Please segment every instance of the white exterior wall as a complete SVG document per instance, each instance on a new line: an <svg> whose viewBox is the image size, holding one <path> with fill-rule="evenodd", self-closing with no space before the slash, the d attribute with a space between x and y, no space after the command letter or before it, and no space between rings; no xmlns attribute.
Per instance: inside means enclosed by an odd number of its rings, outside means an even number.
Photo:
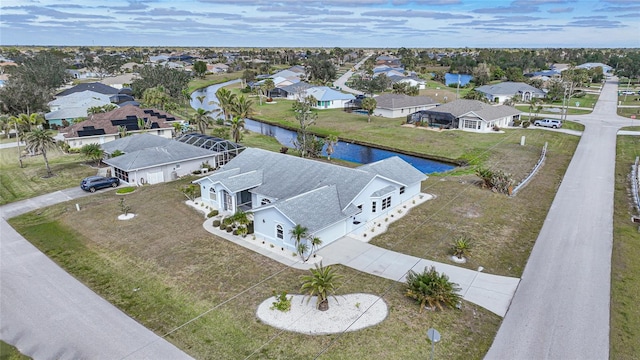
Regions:
<svg viewBox="0 0 640 360"><path fill-rule="evenodd" d="M278 247L283 247L291 251L296 251L295 244L291 239L290 232L295 225L275 208L271 207L254 213L254 231L255 235L264 238ZM279 224L283 226L283 239L278 239L276 235L276 226Z"/></svg>
<svg viewBox="0 0 640 360"><path fill-rule="evenodd" d="M342 109L349 100L327 100L324 102L329 102L329 104L325 106L320 106L316 105L313 107L320 110L327 109Z"/></svg>
<svg viewBox="0 0 640 360"><path fill-rule="evenodd" d="M381 116L387 118L404 118L408 115L418 111L431 109L435 107L435 103L434 105L429 105L415 106L403 108L394 109L384 108L376 108L373 113L376 116Z"/></svg>
<svg viewBox="0 0 640 360"><path fill-rule="evenodd" d="M113 141L120 138L118 134L106 134L104 135L89 136L81 137L65 138L64 141L73 149L78 149L87 144L103 144L107 142ZM131 131L131 133L142 133L144 132L170 139L172 138L172 129L168 128L162 129L155 129L143 131Z"/></svg>
<svg viewBox="0 0 640 360"><path fill-rule="evenodd" d="M167 164L149 168L136 170L136 171L129 172L129 183L141 185L147 183L152 184L162 182L167 182L172 181L172 173L175 172L177 177L180 177L191 174L193 171L201 169L201 166L204 161L209 161L210 164L215 164L215 155L204 158L201 158L183 162ZM159 177L162 178L162 181L153 181Z"/></svg>
<svg viewBox="0 0 640 360"><path fill-rule="evenodd" d="M318 249L330 244L331 243L344 236L347 234L347 221L351 221L348 219L340 222L319 231L312 235L322 239L322 244L318 248ZM309 243L309 250L311 250L311 246Z"/></svg>

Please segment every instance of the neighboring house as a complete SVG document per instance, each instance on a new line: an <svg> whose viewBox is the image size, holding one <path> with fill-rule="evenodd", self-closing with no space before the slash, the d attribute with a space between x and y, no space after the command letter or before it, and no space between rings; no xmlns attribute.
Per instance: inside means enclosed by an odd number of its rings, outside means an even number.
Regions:
<svg viewBox="0 0 640 360"><path fill-rule="evenodd" d="M92 79L99 78L100 74L89 69L85 68L80 68L82 69L67 69L66 72L71 75L73 79L78 79L82 80L87 79Z"/></svg>
<svg viewBox="0 0 640 360"><path fill-rule="evenodd" d="M427 96L410 96L402 94L383 94L374 98L377 104L373 114L379 116L390 118L406 117L409 114L422 110L427 110L437 106L439 103Z"/></svg>
<svg viewBox="0 0 640 360"><path fill-rule="evenodd" d="M355 95L343 93L325 86L321 86L319 87L313 87L306 90L304 95L305 97L312 96L317 100L316 109L327 109L344 108L345 104L354 99L355 99Z"/></svg>
<svg viewBox="0 0 640 360"><path fill-rule="evenodd" d="M301 81L290 85L273 88L270 92L270 96L273 97L285 98L289 100L297 100L303 98L306 91L307 90L314 87L314 85Z"/></svg>
<svg viewBox="0 0 640 360"><path fill-rule="evenodd" d="M65 90L57 94L56 93L56 97L60 97L69 95L75 93L85 91L91 91L106 95L111 95L118 94L119 90L113 87L97 82L93 82L91 83L82 83Z"/></svg>
<svg viewBox="0 0 640 360"><path fill-rule="evenodd" d="M48 103L49 107L51 111L44 116L49 125L62 126L64 120L71 124L77 120L88 116L87 110L92 107L104 106L111 103L109 96L96 92L87 90L85 91L77 92L69 95L60 97Z"/></svg>
<svg viewBox="0 0 640 360"><path fill-rule="evenodd" d="M601 67L603 71L604 74L609 73L614 69L610 66L602 63L585 63L580 65L576 66L576 69L587 69L589 70L594 68Z"/></svg>
<svg viewBox="0 0 640 360"><path fill-rule="evenodd" d="M416 87L420 90L425 89L426 87L426 81L415 76L392 76L390 78L393 83L407 83L409 86Z"/></svg>
<svg viewBox="0 0 640 360"><path fill-rule="evenodd" d="M208 71L215 74L218 73L225 73L228 71L229 67L228 65L221 63L216 63L214 64L207 64L207 71Z"/></svg>
<svg viewBox="0 0 640 360"><path fill-rule="evenodd" d="M209 176L193 181L201 186L201 201L227 214L232 214L240 209L253 212L255 234L280 247L295 251L295 244L290 235L291 229L297 225L306 227L310 235L320 238L325 246L340 238L358 230L364 231L373 219L387 215L395 207L411 199L420 193L421 182L426 179L426 175L398 157L393 157L356 168L350 168L254 148L249 148Z"/></svg>
<svg viewBox="0 0 640 360"><path fill-rule="evenodd" d="M512 98L516 95L520 96L521 101L526 102L533 98L543 98L547 95L544 91L522 82L505 82L491 85L485 85L475 88L476 91L484 94L487 99L491 102L502 104L507 100Z"/></svg>
<svg viewBox="0 0 640 360"><path fill-rule="evenodd" d="M134 80L138 78L138 75L134 73L127 73L120 75L111 77L107 77L101 80L100 83L110 86L119 90L123 88L128 88Z"/></svg>
<svg viewBox="0 0 640 360"><path fill-rule="evenodd" d="M71 148L80 148L84 145L94 143L103 144L120 138L120 134L119 129L126 129L127 133L132 134L145 132L151 134L168 138L172 138L173 126L168 122L173 121L180 121L183 120L165 112L153 109L142 109L133 105L129 105L106 113L94 114L87 120L72 125L65 129L64 140ZM138 119L143 119L146 128L139 128Z"/></svg>
<svg viewBox="0 0 640 360"><path fill-rule="evenodd" d="M459 129L467 131L480 132L487 132L491 131L496 127L500 128L510 125L514 121L519 119L521 112L513 107L502 105L492 105L476 100L472 100L460 99L441 105L429 110L424 110L407 116L407 123L421 123L428 126L451 129Z"/></svg>
<svg viewBox="0 0 640 360"><path fill-rule="evenodd" d="M149 134L139 134L118 139L102 145L104 152L111 154L118 149L125 154L114 157L110 157L102 161L111 167L113 175L126 183L138 185L160 183L175 180L182 176L189 175L194 171L202 169L205 162L215 167L217 153L210 150L189 145L178 141Z"/></svg>

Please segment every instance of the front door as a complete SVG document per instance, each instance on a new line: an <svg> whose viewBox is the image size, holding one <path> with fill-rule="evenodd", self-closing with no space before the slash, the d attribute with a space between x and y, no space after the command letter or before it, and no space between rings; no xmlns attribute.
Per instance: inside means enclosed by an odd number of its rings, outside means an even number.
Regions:
<svg viewBox="0 0 640 360"><path fill-rule="evenodd" d="M232 196L225 190L223 190L224 200L223 198L224 204L224 210L227 211L232 211L233 207L233 205Z"/></svg>

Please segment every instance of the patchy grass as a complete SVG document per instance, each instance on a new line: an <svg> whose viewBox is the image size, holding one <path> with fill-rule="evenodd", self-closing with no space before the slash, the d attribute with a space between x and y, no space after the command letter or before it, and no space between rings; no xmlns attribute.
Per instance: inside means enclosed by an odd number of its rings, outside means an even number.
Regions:
<svg viewBox="0 0 640 360"><path fill-rule="evenodd" d="M631 118L631 116L635 116L636 120L640 118L640 107L628 108L617 107L617 114L624 117Z"/></svg>
<svg viewBox="0 0 640 360"><path fill-rule="evenodd" d="M365 292L383 296L390 309L388 317L380 325L360 331L338 335L310 336L280 331L263 324L254 316L257 306L275 290L299 293L301 271L292 269L208 233L202 227L202 216L183 204L184 197L177 189L182 181L145 187L127 196L127 200L138 215L132 220L120 223L116 218L119 213L118 197L110 192L76 200L84 211L77 212L71 203L58 205L12 219L12 225L55 261L106 299L158 334L169 334L166 338L196 358L234 359L240 358L291 359L310 359L321 353L323 359L354 359L367 357L373 353L382 358L393 359L428 358L430 351L424 330L431 326L439 329L444 336L436 348L438 358L462 358L481 359L488 349L500 323L499 317L472 304L464 303L461 310L419 313L418 304L404 296L402 284L338 266L338 271L345 277L339 293ZM178 330L174 329L208 310L206 314ZM157 209L172 209L168 213Z"/></svg>
<svg viewBox="0 0 640 360"><path fill-rule="evenodd" d="M187 86L187 90L189 94L199 89L229 81L241 78L242 76L242 72L231 72L233 73L213 74L206 75L204 79L200 78L195 78L190 81Z"/></svg>
<svg viewBox="0 0 640 360"><path fill-rule="evenodd" d="M48 152L49 163L55 176L45 179L46 169L42 155L23 157L24 168L20 168L18 161L18 152L17 148L0 149L0 204L4 204L79 185L82 178L96 174L96 169L85 165L85 161L80 154L65 154L58 150Z"/></svg>
<svg viewBox="0 0 640 360"><path fill-rule="evenodd" d="M453 173L442 176L432 176L423 184L422 191L436 195L435 199L413 209L401 219L391 224L390 231L374 238L371 243L391 250L446 263L450 263L451 245L458 236L465 235L471 239L473 247L468 261L464 266L473 270L482 265L489 273L509 276L520 277L558 187L578 143L579 137L556 133L551 136L542 131L527 133L526 146L522 147L514 140L494 146L487 155L483 165L493 169L500 169L509 173L519 182L529 173L538 159L544 142L549 142L548 156L543 167L533 180L513 198L481 188L479 178L471 172L465 174Z"/></svg>
<svg viewBox="0 0 640 360"><path fill-rule="evenodd" d="M640 256L639 235L639 226L630 222L630 217L637 214L634 209L629 178L631 167L636 157L640 155L640 148L637 137L631 136L617 136L617 153L614 212L614 240L612 253L611 296L610 356L611 359L635 359L640 353L640 308L637 302L640 297L640 264L637 260Z"/></svg>

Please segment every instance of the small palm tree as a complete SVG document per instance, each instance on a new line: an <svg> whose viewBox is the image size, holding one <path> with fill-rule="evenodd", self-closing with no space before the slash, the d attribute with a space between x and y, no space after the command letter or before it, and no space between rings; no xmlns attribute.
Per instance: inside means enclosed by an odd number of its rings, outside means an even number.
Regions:
<svg viewBox="0 0 640 360"><path fill-rule="evenodd" d="M81 147L80 152L80 153L88 159L96 162L96 166L97 166L102 158L104 153L99 144L93 143L89 144L86 144Z"/></svg>
<svg viewBox="0 0 640 360"><path fill-rule="evenodd" d="M331 155L332 155L334 151L334 147L335 147L338 141L338 137L335 135L329 135L326 140L327 147L326 149L327 155L327 159L331 161Z"/></svg>
<svg viewBox="0 0 640 360"><path fill-rule="evenodd" d="M308 257L305 260L305 262L309 260L309 259L317 249L321 244L322 246L322 241L319 237L313 236L312 235L309 239L309 242L311 246L311 250Z"/></svg>
<svg viewBox="0 0 640 360"><path fill-rule="evenodd" d="M452 245L453 251L453 255L460 259L469 255L470 255L471 244L469 239L468 238L463 236L456 239Z"/></svg>
<svg viewBox="0 0 640 360"><path fill-rule="evenodd" d="M316 308L321 311L325 311L329 309L328 297L333 296L335 300L334 294L339 286L339 282L342 276L337 274L336 273L331 266L323 267L321 263L315 265L315 269L310 269L311 274L302 276L301 279L303 283L300 291L306 294L308 303L313 296L317 296Z"/></svg>
<svg viewBox="0 0 640 360"><path fill-rule="evenodd" d="M368 118L368 122L370 122L371 116L377 106L377 101L373 98L368 97L362 100L362 104L361 105L363 109L367 111Z"/></svg>
<svg viewBox="0 0 640 360"><path fill-rule="evenodd" d="M197 125L199 130L201 134L206 134L206 129L211 122L213 122L213 118L210 116L210 112L202 108L198 108L195 113L191 118L191 122L196 125Z"/></svg>
<svg viewBox="0 0 640 360"><path fill-rule="evenodd" d="M26 148L29 151L35 153L40 152L43 156L45 163L47 171L47 177L53 176L52 171L48 162L47 154L47 150L56 147L56 142L52 135L50 131L42 129L35 129L25 134Z"/></svg>
<svg viewBox="0 0 640 360"><path fill-rule="evenodd" d="M253 113L253 101L243 95L241 95L235 99L231 106L231 112L234 116L242 119L249 118Z"/></svg>
<svg viewBox="0 0 640 360"><path fill-rule="evenodd" d="M210 101L209 104L219 106L219 111L223 114L224 122L228 120L231 113L231 108L236 99L236 94L231 93L231 91L225 88L221 88L216 91L216 97L219 101Z"/></svg>
<svg viewBox="0 0 640 360"><path fill-rule="evenodd" d="M420 313L427 304L432 309L437 308L443 311L443 306L456 307L462 298L458 293L460 289L457 284L450 281L447 275L438 273L433 266L428 269L426 267L422 273L417 273L411 270L407 274L406 279L407 287L404 294L420 303Z"/></svg>
<svg viewBox="0 0 640 360"><path fill-rule="evenodd" d="M236 116L228 122L230 129L232 137L237 144L240 140L242 134L242 130L244 130L245 122L244 118L243 118Z"/></svg>
<svg viewBox="0 0 640 360"><path fill-rule="evenodd" d="M296 250L304 261L304 254L308 248L306 243L303 243L302 240L308 237L308 229L300 224L296 224L289 232L291 237L295 243Z"/></svg>

